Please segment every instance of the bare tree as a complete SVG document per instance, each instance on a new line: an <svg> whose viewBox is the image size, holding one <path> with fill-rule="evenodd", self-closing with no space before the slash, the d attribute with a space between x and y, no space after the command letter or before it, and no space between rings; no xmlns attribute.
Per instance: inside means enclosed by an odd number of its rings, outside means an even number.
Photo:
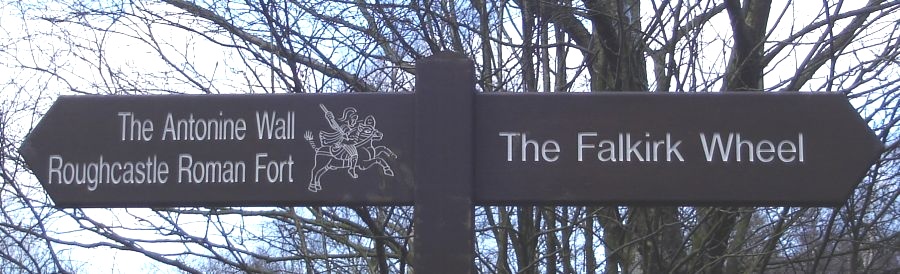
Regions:
<svg viewBox="0 0 900 274"><path fill-rule="evenodd" d="M657 207L563 207L497 206L476 208L476 268L483 273L632 273L895 272L900 270L898 231L898 119L900 32L898 1L713 1L698 0L472 1L211 1L164 0L153 2L114 1L89 3L59 1L39 4L5 3L0 46L0 63L5 75L2 82L2 141L2 220L0 224L0 271L64 272L80 266L59 249L111 248L139 253L155 261L186 272L321 273L412 273L412 208L406 207L162 208L151 209L65 210L55 209L23 166L15 149L57 94L80 94L396 92L413 90L415 61L439 51L460 51L475 61L480 92L732 92L808 91L844 93L887 147L843 208Z"/></svg>

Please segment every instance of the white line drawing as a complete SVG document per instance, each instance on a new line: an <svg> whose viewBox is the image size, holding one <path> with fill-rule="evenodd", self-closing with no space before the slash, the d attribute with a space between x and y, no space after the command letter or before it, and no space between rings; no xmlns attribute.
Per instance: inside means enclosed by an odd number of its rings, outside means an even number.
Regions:
<svg viewBox="0 0 900 274"><path fill-rule="evenodd" d="M376 146L374 142L383 140L383 133L376 128L376 121L373 115L369 115L359 122L356 108L350 107L345 108L340 118L336 120L333 113L322 104L318 104L325 114L326 120L333 131L319 131L317 144L311 131L306 130L304 137L315 152L314 159L314 164L310 172L310 181L308 191L317 192L322 189L320 180L323 175L329 171L341 169L346 169L350 177L354 179L358 178L357 170L367 170L376 165L381 166L383 174L394 177L394 173L385 157L397 158L396 154L389 148L380 145ZM359 157L361 152L363 157Z"/></svg>

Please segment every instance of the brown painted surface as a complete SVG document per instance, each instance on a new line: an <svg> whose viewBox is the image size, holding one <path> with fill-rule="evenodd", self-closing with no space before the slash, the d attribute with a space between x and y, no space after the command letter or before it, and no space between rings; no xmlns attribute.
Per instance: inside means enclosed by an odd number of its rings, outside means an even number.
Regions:
<svg viewBox="0 0 900 274"><path fill-rule="evenodd" d="M152 96L64 96L59 98L22 146L21 151L27 162L58 207L112 207L334 205L413 204L413 162L412 94L284 94L280 95ZM323 105L339 119L346 107L356 107L360 123L371 114L375 120L375 128L383 133L383 139L372 144L390 148L398 157L385 157L395 176L389 176L377 165L368 170L357 171L358 178L352 178L345 168L325 172L320 181L322 189L312 193L309 188L315 152L304 136L307 130L311 131L317 146L323 146L318 136L320 131L332 131L319 104ZM101 154L105 163L145 162L149 159L168 163L168 180L164 183L114 183L110 180L100 184L92 191L84 184L60 182L59 175L75 178L60 168L62 162L81 163L99 163ZM171 140L172 133L166 134L166 117L171 113L174 121L180 118L188 119L192 113L196 124L201 119L245 119L244 140L237 140L238 134L216 140ZM207 179L200 183L188 179L188 173L179 174L180 166L189 162L182 155L190 155L193 162L228 161L245 163L245 175L242 180L230 183ZM273 112L288 125L280 139L258 138L256 113ZM119 112L133 113L139 124L126 123L137 135L126 132L124 141L122 131L123 115ZM146 130L142 120L153 123L153 130ZM257 161L266 168L257 173ZM359 148L360 159L366 159L363 149ZM271 161L277 161L271 168L267 165Z"/></svg>
<svg viewBox="0 0 900 274"><path fill-rule="evenodd" d="M475 199L477 204L592 204L713 205L785 205L834 206L843 204L880 152L882 146L843 95L802 93L760 94L737 93L671 94L570 93L566 94L478 94L476 106L476 166ZM631 158L617 156L614 162L608 153L599 155L602 139L612 140L618 148L619 133L630 135L633 145L640 139L660 142L655 160L630 150ZM733 147L728 161L723 161L718 153L711 162L706 159L701 132L710 144L714 133L720 133L724 145L729 133L736 144L738 132L745 142L742 146L743 158L738 163ZM579 132L588 133L582 137L582 161L578 160ZM526 142L526 161L522 161L522 142ZM541 147L539 160L534 162L535 147ZM802 137L803 162L799 158L800 133ZM752 162L748 155L751 145L755 151ZM645 151L644 143L639 143L638 150ZM669 151L674 146L680 155ZM513 133L527 135L525 140ZM550 144L547 140L555 140L559 145ZM762 140L769 140L775 147L768 145ZM610 142L601 147L610 148Z"/></svg>
<svg viewBox="0 0 900 274"><path fill-rule="evenodd" d="M474 65L465 56L444 52L417 62L416 103L416 162L415 166L416 178L414 228L415 239L413 249L416 253L413 263L416 273L474 273L474 210L472 201L473 191L474 154L473 150L474 80Z"/></svg>
<svg viewBox="0 0 900 274"><path fill-rule="evenodd" d="M177 96L62 96L21 146L22 155L58 207L247 206L298 205L410 205L420 196L443 192L473 196L475 204L623 205L628 204L673 205L771 205L834 206L843 204L883 147L843 95L818 93L728 93L672 94L661 93L469 94L475 85L457 77L471 70L440 56L419 73L418 94L337 94ZM362 145L358 147L359 163L372 168L357 171L354 179L346 167L321 171L320 189L310 189L313 165L327 157L318 156L303 135L310 130L315 145L338 149L324 144L319 132L332 132L324 110L341 119L348 107L354 107L360 124L370 115L382 137L371 145L385 147L396 155L380 155L390 172L371 162ZM244 119L243 140L233 136L199 140L173 140L167 128L167 116L177 119L211 120ZM100 162L143 164L144 184L105 181L94 186L63 164L83 165ZM195 181L196 172L182 171L187 154L193 162L244 163L243 177L231 183L221 179ZM282 138L259 138L257 113L274 113L288 125ZM168 164L167 181L149 179L163 161ZM427 152L414 154L414 147L426 147ZM435 189L415 194L415 183L421 189ZM724 148L729 149L728 159L722 159ZM459 184L467 187L442 190ZM724 144L716 147L716 137Z"/></svg>

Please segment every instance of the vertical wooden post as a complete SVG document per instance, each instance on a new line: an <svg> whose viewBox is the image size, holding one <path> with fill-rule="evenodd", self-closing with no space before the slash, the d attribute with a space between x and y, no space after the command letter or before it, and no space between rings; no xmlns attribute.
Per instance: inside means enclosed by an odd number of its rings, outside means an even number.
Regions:
<svg viewBox="0 0 900 274"><path fill-rule="evenodd" d="M474 168L473 135L475 83L473 62L462 54L442 52L416 62L415 125L415 179L416 183L415 198L413 265L416 273L474 273L474 222L473 193Z"/></svg>

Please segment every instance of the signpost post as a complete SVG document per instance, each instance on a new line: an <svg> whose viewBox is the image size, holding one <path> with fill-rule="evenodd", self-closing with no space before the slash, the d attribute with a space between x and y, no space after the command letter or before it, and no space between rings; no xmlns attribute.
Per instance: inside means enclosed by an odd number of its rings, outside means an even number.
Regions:
<svg viewBox="0 0 900 274"><path fill-rule="evenodd" d="M474 236L473 187L474 166L473 137L475 83L473 63L466 58L457 55L444 53L433 56L416 64L416 160L415 167L416 181L414 222L415 230L414 248L416 270L420 273L474 273Z"/></svg>
<svg viewBox="0 0 900 274"><path fill-rule="evenodd" d="M474 258L473 205L765 205L835 206L843 203L881 152L882 145L842 94L784 93L625 94L607 93L528 94L475 94L474 65L462 55L441 53L417 62L416 94L333 94L181 96L65 96L58 99L19 150L58 207L84 207L371 205L415 205L414 266L421 273L472 273Z"/></svg>

